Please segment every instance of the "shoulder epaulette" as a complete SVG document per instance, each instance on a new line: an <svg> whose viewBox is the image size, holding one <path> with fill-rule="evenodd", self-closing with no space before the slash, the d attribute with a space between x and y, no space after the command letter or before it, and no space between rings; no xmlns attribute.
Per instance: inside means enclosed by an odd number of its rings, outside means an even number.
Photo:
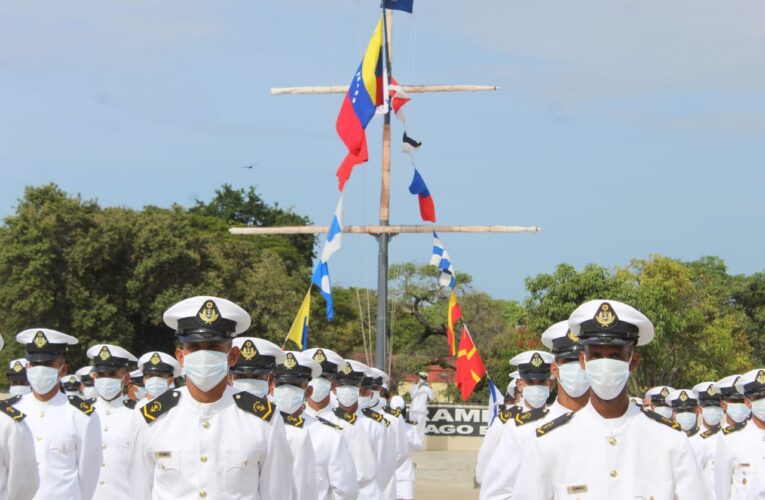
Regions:
<svg viewBox="0 0 765 500"><path fill-rule="evenodd" d="M525 412L521 412L517 413L514 417L514 421L516 426L521 426L526 424L530 422L533 422L542 418L550 411L546 408L538 408Z"/></svg>
<svg viewBox="0 0 765 500"><path fill-rule="evenodd" d="M722 431L724 435L728 435L734 432L736 432L746 427L747 421L743 421L745 422L736 423L730 426L724 428Z"/></svg>
<svg viewBox="0 0 765 500"><path fill-rule="evenodd" d="M642 412L644 415L653 420L663 424L675 430L682 430L679 424L675 421L671 419L665 417L651 410L643 409Z"/></svg>
<svg viewBox="0 0 765 500"><path fill-rule="evenodd" d="M354 413L345 412L345 411L338 407L333 410L333 412L338 418L351 424L351 425L355 425L358 416Z"/></svg>
<svg viewBox="0 0 765 500"><path fill-rule="evenodd" d="M93 413L94 409L93 405L87 401L77 396L68 396L68 400L70 404L79 410L86 415L89 416Z"/></svg>
<svg viewBox="0 0 765 500"><path fill-rule="evenodd" d="M411 425L416 426L418 422L416 420L412 420L406 419L405 422Z"/></svg>
<svg viewBox="0 0 765 500"><path fill-rule="evenodd" d="M342 430L342 427L331 422L330 421L318 416L315 416L316 420L323 424L333 428L337 430Z"/></svg>
<svg viewBox="0 0 765 500"><path fill-rule="evenodd" d="M383 409L385 412L395 417L400 417L401 415L401 409L394 409L390 407L386 406Z"/></svg>
<svg viewBox="0 0 765 500"><path fill-rule="evenodd" d="M384 423L388 427L390 426L390 422L386 419L385 419L383 415L371 409L367 408L362 410L362 412L365 416L374 420L379 423Z"/></svg>
<svg viewBox="0 0 765 500"><path fill-rule="evenodd" d="M274 411L274 406L268 400L245 391L234 394L234 399L238 407L243 410L257 416L263 420L268 422L272 419Z"/></svg>
<svg viewBox="0 0 765 500"><path fill-rule="evenodd" d="M135 409L137 401L128 399L124 400L123 401L124 406L132 410Z"/></svg>
<svg viewBox="0 0 765 500"><path fill-rule="evenodd" d="M569 412L558 417L544 424L536 429L536 436L540 437L547 434L553 430L564 425L570 421L574 415L574 412Z"/></svg>
<svg viewBox="0 0 765 500"><path fill-rule="evenodd" d="M83 401L90 405L94 405L97 399L98 398L91 398L89 399L84 399Z"/></svg>
<svg viewBox="0 0 765 500"><path fill-rule="evenodd" d="M701 433L700 436L702 439L706 439L714 435L720 431L721 427L718 425Z"/></svg>
<svg viewBox="0 0 765 500"><path fill-rule="evenodd" d="M141 413L146 422L150 424L157 420L161 416L176 406L180 398L180 391L166 391L157 398L150 401L140 409Z"/></svg>
<svg viewBox="0 0 765 500"><path fill-rule="evenodd" d="M284 412L280 412L284 423L293 427L299 428L303 428L305 421L301 416L296 417L290 414Z"/></svg>
<svg viewBox="0 0 765 500"><path fill-rule="evenodd" d="M697 434L699 431L700 430L698 426L697 426L692 429L688 431L685 431L686 435L689 437L691 437Z"/></svg>
<svg viewBox="0 0 765 500"><path fill-rule="evenodd" d="M503 424L507 423L509 421L514 419L519 412L518 406L513 406L509 408L499 411L498 417Z"/></svg>
<svg viewBox="0 0 765 500"><path fill-rule="evenodd" d="M14 405L20 401L22 397L22 395L16 395L11 397L4 400L3 401L8 404L10 405Z"/></svg>
<svg viewBox="0 0 765 500"><path fill-rule="evenodd" d="M26 417L26 415L18 410L10 404L6 401L0 401L0 412L6 415L15 421L19 422L24 420Z"/></svg>

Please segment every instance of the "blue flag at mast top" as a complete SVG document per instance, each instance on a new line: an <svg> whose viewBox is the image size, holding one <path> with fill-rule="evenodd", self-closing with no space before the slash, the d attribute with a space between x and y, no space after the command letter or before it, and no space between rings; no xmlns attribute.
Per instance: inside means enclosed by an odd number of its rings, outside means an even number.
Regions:
<svg viewBox="0 0 765 500"><path fill-rule="evenodd" d="M383 8L387 9L405 11L403 12L413 13L413 4L414 0L383 0Z"/></svg>

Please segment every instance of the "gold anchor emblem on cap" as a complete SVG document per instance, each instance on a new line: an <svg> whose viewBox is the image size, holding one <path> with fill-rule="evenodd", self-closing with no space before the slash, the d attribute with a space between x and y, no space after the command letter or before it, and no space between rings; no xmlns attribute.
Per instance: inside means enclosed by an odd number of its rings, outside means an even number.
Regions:
<svg viewBox="0 0 765 500"><path fill-rule="evenodd" d="M209 300L204 303L197 316L203 324L207 325L211 325L217 322L220 317L216 304L211 300Z"/></svg>
<svg viewBox="0 0 765 500"><path fill-rule="evenodd" d="M530 361L530 364L536 368L539 368L543 363L543 361L539 353L534 353Z"/></svg>
<svg viewBox="0 0 765 500"><path fill-rule="evenodd" d="M35 336L33 340L33 343L40 349L41 349L46 345L48 344L48 341L45 335L42 331L38 331Z"/></svg>
<svg viewBox="0 0 765 500"><path fill-rule="evenodd" d="M567 333L566 337L572 342L575 343L579 343L579 337L575 335L570 331L572 330L568 330Z"/></svg>
<svg viewBox="0 0 765 500"><path fill-rule="evenodd" d="M284 365L288 370L292 370L298 364L297 361L292 353L288 353L285 360Z"/></svg>
<svg viewBox="0 0 765 500"><path fill-rule="evenodd" d="M319 363L326 361L326 357L322 350L318 349L315 353L313 357L313 359Z"/></svg>
<svg viewBox="0 0 765 500"><path fill-rule="evenodd" d="M757 375L756 378L756 382L760 384L765 384L765 371L761 370L760 370Z"/></svg>
<svg viewBox="0 0 765 500"><path fill-rule="evenodd" d="M244 360L249 361L256 357L258 355L258 351L251 340L245 341L240 350L241 355Z"/></svg>
<svg viewBox="0 0 765 500"><path fill-rule="evenodd" d="M714 391L714 385L712 384L711 383L708 387L707 391L706 391L709 396L713 396L715 394Z"/></svg>
<svg viewBox="0 0 765 500"><path fill-rule="evenodd" d="M108 360L111 356L111 354L107 346L103 346L100 351L98 355L100 359L104 361Z"/></svg>
<svg viewBox="0 0 765 500"><path fill-rule="evenodd" d="M157 365L161 363L161 358L159 354L160 353L154 352L149 361L151 364L156 366Z"/></svg>
<svg viewBox="0 0 765 500"><path fill-rule="evenodd" d="M345 375L348 375L352 373L353 371L353 370L350 364L346 362L346 363L342 371Z"/></svg>
<svg viewBox="0 0 765 500"><path fill-rule="evenodd" d="M17 360L12 368L14 372L18 373L22 371L23 369L23 367L21 363Z"/></svg>
<svg viewBox="0 0 765 500"><path fill-rule="evenodd" d="M661 397L666 398L669 394L669 389L668 391L667 387L664 387L660 393Z"/></svg>
<svg viewBox="0 0 765 500"><path fill-rule="evenodd" d="M682 391L679 396L679 400L682 402L686 402L688 400L688 396L686 392L684 391Z"/></svg>
<svg viewBox="0 0 765 500"><path fill-rule="evenodd" d="M617 317L615 313L609 303L605 302L599 308L594 318L594 319L601 327L605 328L609 328L616 323Z"/></svg>
<svg viewBox="0 0 765 500"><path fill-rule="evenodd" d="M72 384L76 383L76 378L74 376L70 376L69 381L70 384Z"/></svg>

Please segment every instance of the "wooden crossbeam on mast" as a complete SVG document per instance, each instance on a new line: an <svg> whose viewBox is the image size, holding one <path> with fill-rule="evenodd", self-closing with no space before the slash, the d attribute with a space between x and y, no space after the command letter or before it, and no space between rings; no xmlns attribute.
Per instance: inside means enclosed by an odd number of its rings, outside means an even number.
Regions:
<svg viewBox="0 0 765 500"><path fill-rule="evenodd" d="M409 233L419 233L424 234L433 232L444 233L534 233L540 231L540 227L508 226L488 226L484 225L472 226L438 225L354 225L350 226L343 226L342 233L369 234L375 235L384 234L395 235ZM328 233L329 226L311 225L313 226L282 226L260 227L237 227L228 229L230 233L236 235L287 235Z"/></svg>

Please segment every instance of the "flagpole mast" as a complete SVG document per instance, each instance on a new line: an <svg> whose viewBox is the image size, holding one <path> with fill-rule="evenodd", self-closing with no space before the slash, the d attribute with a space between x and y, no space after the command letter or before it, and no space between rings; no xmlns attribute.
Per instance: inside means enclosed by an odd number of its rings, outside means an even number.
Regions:
<svg viewBox="0 0 765 500"><path fill-rule="evenodd" d="M377 234L378 246L378 271L377 302L375 355L375 366L386 372L387 347L386 349L387 333L388 277L388 248L391 235L387 233ZM391 107L389 103L389 95L383 95L386 104L386 112L384 116L380 205L380 226L389 226L390 193L391 133ZM389 88L392 71L391 43L393 15L385 9L383 4L382 12L383 18L383 33L386 76L387 81L383 88L383 94Z"/></svg>

